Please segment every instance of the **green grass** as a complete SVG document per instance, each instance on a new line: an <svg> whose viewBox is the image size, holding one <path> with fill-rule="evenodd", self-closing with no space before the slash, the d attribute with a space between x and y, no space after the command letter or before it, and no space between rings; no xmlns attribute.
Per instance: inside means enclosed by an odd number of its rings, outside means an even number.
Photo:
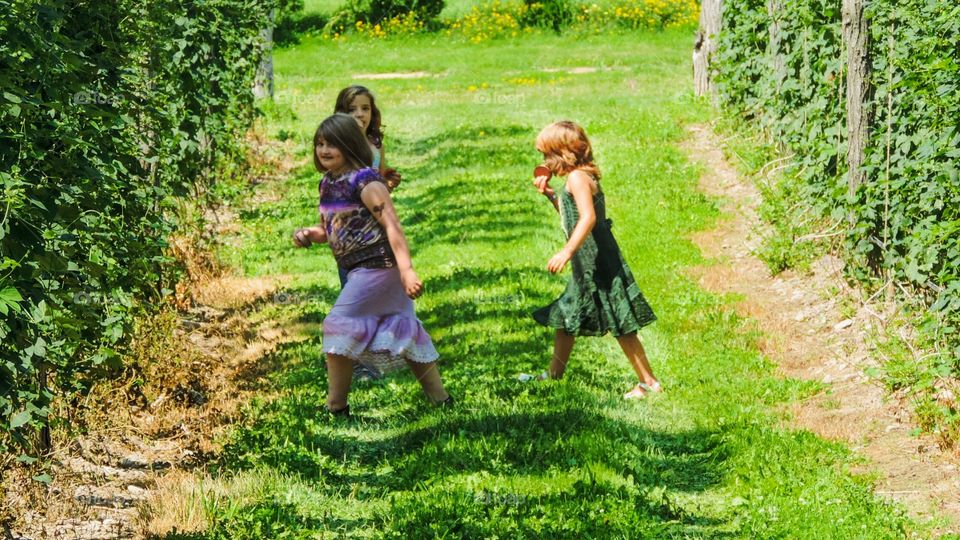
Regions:
<svg viewBox="0 0 960 540"><path fill-rule="evenodd" d="M427 292L417 303L418 314L440 349L442 375L459 404L450 412L429 406L409 372L401 372L381 381L355 383L351 397L353 421L335 421L322 412L326 383L321 354L320 323L340 289L329 249L294 250L288 238L293 228L315 222L317 174L305 167L279 186L280 201L251 205L241 214L245 231L224 255L249 276L288 275L294 302L267 304L256 317L309 327L302 340L281 346L264 361L270 373L261 399L249 406L213 473L227 479L239 474L263 479L255 493L235 493L205 506L214 524L207 533L169 538L297 538L351 536L385 538L541 538L897 538L920 532L899 508L874 497L868 482L848 472L855 459L845 447L784 427L783 404L811 394L813 385L779 378L757 350L749 323L734 315L724 299L700 290L684 271L704 262L687 236L716 222L716 206L695 189L699 172L676 147L687 124L708 119L708 107L690 97L689 32L620 34L577 39L544 35L472 46L425 36L405 40L328 42L306 38L298 47L276 52L277 106L270 109L266 122L271 135L296 141L306 157L314 127L330 110L339 88L361 80L372 87L383 110L388 160L405 175L394 197ZM668 392L636 404L620 399L635 379L612 337L578 341L566 379L558 382L519 383L516 374L543 370L550 355L551 332L534 324L528 313L559 295L565 279L545 272L546 261L563 243L555 213L530 184L530 172L539 159L532 142L540 127L562 117L581 121L593 139L617 239L660 320L641 332L653 364ZM419 79L357 80L353 73L423 71L433 75ZM593 66L601 70L577 75L543 70Z"/></svg>

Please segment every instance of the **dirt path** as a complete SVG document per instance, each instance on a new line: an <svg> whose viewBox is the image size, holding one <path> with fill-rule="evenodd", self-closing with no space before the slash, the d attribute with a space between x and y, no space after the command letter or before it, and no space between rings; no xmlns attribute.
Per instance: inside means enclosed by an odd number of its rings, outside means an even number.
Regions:
<svg viewBox="0 0 960 540"><path fill-rule="evenodd" d="M146 507L154 498L165 496L156 489L165 478L186 476L217 454L219 440L238 418L240 406L248 402L261 386L270 351L292 338L290 332L276 324L251 324L251 313L273 301L280 280L225 276L206 283L197 293L194 307L178 312L176 321L162 329L168 334L152 354L167 355L153 361L164 370L154 375L148 403L128 403L116 397L105 413L115 417L59 443L49 462L53 481L46 489L26 478L5 480L11 488L3 498L18 518L8 536L20 539L107 539L144 537L154 519L145 517ZM183 523L162 524L182 528Z"/></svg>
<svg viewBox="0 0 960 540"><path fill-rule="evenodd" d="M792 407L795 425L829 439L843 441L870 462L867 470L879 473L875 493L901 502L914 517L944 516L951 521L941 532L960 532L960 459L941 451L933 438L910 436L912 427L906 405L891 397L883 388L864 374L866 369L876 365L869 336L884 319L877 308L856 301L857 313L851 317L841 316L841 299L858 298L842 278L843 261L827 255L815 263L810 276L787 272L772 277L766 265L752 254L761 242L763 227L757 211L761 195L751 181L741 178L725 158L710 127L701 125L690 128L690 137L682 146L691 158L705 166L699 187L707 194L720 198L723 218L716 229L695 234L693 240L715 264L695 269L695 276L708 291L736 294L740 299L735 305L737 312L754 320L765 336L759 345L766 356L776 363L785 376L816 380L827 384L827 390Z"/></svg>
<svg viewBox="0 0 960 540"><path fill-rule="evenodd" d="M177 286L177 311L164 311L142 320L142 336L133 338L129 355L143 385L138 392L118 381L106 382L85 399L83 429L74 433L58 430L48 470L52 480L47 487L29 479L35 471L16 467L0 478L0 537L20 540L144 538L156 532L201 530L205 524L201 515L169 515L157 510L180 506L170 499L183 496L182 483L218 454L224 436L240 418L240 408L262 392L266 375L272 368L271 352L300 335L297 323L270 319L257 323L256 313L274 303L284 302L282 288L288 277L248 278L221 271ZM262 141L254 141L256 156L271 176L251 178L251 183L279 182L296 166L289 148ZM207 253L191 253L194 245L173 240L174 255L185 263L189 276L203 275ZM239 226L233 211L223 208L208 220L219 236L234 232ZM273 196L273 189L261 189L252 195L255 201Z"/></svg>

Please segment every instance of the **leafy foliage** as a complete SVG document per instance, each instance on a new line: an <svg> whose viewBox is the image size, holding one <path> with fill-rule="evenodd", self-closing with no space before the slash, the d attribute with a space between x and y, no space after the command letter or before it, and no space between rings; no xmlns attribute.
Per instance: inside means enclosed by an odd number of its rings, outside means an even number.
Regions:
<svg viewBox="0 0 960 540"><path fill-rule="evenodd" d="M326 28L332 32L341 33L348 28L354 28L359 22L371 26L384 25L390 21L407 20L414 19L430 26L436 26L437 19L445 6L444 0L365 0L357 2L349 2L335 12Z"/></svg>
<svg viewBox="0 0 960 540"><path fill-rule="evenodd" d="M868 180L852 197L847 194L845 154L847 146L845 88L846 52L841 33L840 2L824 0L800 0L772 16L761 0L727 0L718 54L718 85L721 102L731 110L760 123L788 151L797 156L793 172L799 180L786 195L801 207L840 224L848 221L845 244L854 277L867 281L892 279L916 292L933 311L932 324L923 325L937 343L957 344L956 325L960 318L960 128L956 120L960 113L960 6L948 2L882 0L867 3L873 101L867 104L873 116L864 165ZM934 373L918 366L912 386L922 390L922 379L956 376L960 366L960 347L940 356ZM779 23L779 50L772 50L767 30ZM943 407L943 418L956 418L956 409ZM782 55L784 69L776 70L776 54Z"/></svg>
<svg viewBox="0 0 960 540"><path fill-rule="evenodd" d="M700 7L696 0L645 0L640 2L629 0L608 1L601 5L570 0L485 0L471 6L471 10L455 18L438 20L434 17L426 18L422 11L412 11L382 18L372 17L370 8L365 3L348 3L336 12L325 27L324 38L338 40L350 32L373 38L409 35L442 28L445 36L466 39L475 43L542 31L567 32L575 34L600 34L621 29L625 30L687 28L696 26Z"/></svg>
<svg viewBox="0 0 960 540"><path fill-rule="evenodd" d="M527 9L522 20L523 26L538 26L548 28L558 32L572 21L574 16L574 8L570 0L523 0Z"/></svg>
<svg viewBox="0 0 960 540"><path fill-rule="evenodd" d="M166 237L178 227L177 211L181 198L203 199L224 169L242 160L242 135L254 116L251 87L262 49L260 36L270 5L253 0L213 0L183 3L166 0L77 3L60 0L0 0L0 31L5 37L0 49L0 138L0 339L0 446L6 451L12 443L29 448L29 432L49 420L49 406L55 394L67 396L83 391L94 380L114 374L122 367L118 352L137 308L162 297L167 272Z"/></svg>

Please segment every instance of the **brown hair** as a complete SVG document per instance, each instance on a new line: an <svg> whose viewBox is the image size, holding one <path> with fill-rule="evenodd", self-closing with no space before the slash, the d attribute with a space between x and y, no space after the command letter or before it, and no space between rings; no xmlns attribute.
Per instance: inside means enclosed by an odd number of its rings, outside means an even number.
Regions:
<svg viewBox="0 0 960 540"><path fill-rule="evenodd" d="M536 149L545 155L544 163L554 174L565 175L575 170L581 170L600 180L600 171L594 161L590 142L583 128L574 122L567 120L562 120L546 126L538 135L536 141Z"/></svg>
<svg viewBox="0 0 960 540"><path fill-rule="evenodd" d="M335 113L340 113L349 114L350 106L356 97L363 94L369 98L371 106L371 117L365 135L377 148L381 148L383 136L381 122L381 114L376 104L375 97L369 89L360 85L353 85L342 89L338 95L335 106Z"/></svg>
<svg viewBox="0 0 960 540"><path fill-rule="evenodd" d="M326 173L317 155L317 148L322 140L340 150L347 162L355 169L372 166L372 152L355 119L347 114L336 113L322 121L315 133L313 140L313 159L316 168L321 174Z"/></svg>

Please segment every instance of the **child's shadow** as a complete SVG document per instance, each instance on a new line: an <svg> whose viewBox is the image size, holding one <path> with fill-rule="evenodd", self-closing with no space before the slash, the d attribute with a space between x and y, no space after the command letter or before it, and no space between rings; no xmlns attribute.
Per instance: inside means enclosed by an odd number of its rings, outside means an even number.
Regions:
<svg viewBox="0 0 960 540"><path fill-rule="evenodd" d="M414 248L423 243L461 243L466 242L500 244L521 240L543 228L543 220L536 210L537 194L526 181L526 167L536 158L531 142L535 133L529 126L511 125L452 129L437 135L411 142L400 142L397 146L400 152L423 157L422 162L402 171L408 180L408 189L401 187L395 194L401 217Z"/></svg>

